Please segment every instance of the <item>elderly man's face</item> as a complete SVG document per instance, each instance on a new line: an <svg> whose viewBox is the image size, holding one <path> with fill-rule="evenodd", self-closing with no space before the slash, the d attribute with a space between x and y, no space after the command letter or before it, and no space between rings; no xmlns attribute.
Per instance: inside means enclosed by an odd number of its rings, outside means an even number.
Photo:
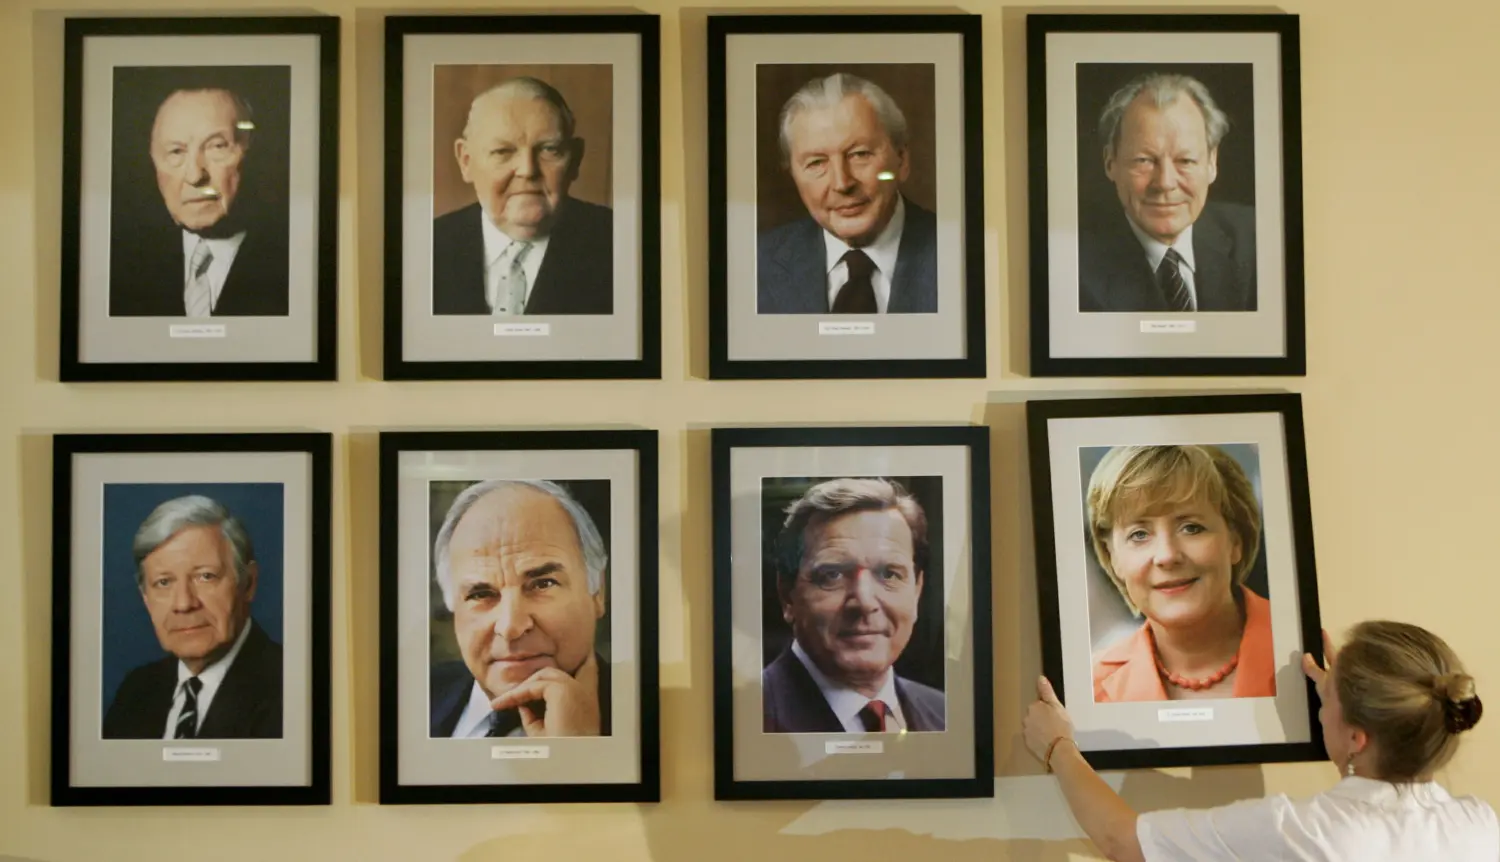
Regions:
<svg viewBox="0 0 1500 862"><path fill-rule="evenodd" d="M852 512L809 524L804 535L804 552L794 585L782 598L784 619L790 624L799 643L824 673L851 686L877 686L908 644L917 615L924 574L916 569L912 533L904 517L894 509Z"/></svg>
<svg viewBox="0 0 1500 862"><path fill-rule="evenodd" d="M543 668L554 667L573 675L593 651L596 622L604 614L604 591L590 595L582 547L570 516L553 497L532 489L511 487L494 491L475 503L461 518L450 540L448 563L454 591L456 640L469 670L491 698L499 696Z"/></svg>
<svg viewBox="0 0 1500 862"><path fill-rule="evenodd" d="M848 96L833 107L801 111L788 126L790 172L806 209L823 228L854 248L873 242L892 217L899 197L899 187L910 175L907 152L894 146L870 103L861 96Z"/></svg>
<svg viewBox="0 0 1500 862"><path fill-rule="evenodd" d="M1105 173L1116 186L1118 198L1131 221L1152 237L1170 246L1198 218L1207 200L1209 188L1217 176L1217 149L1209 149L1205 116L1194 100L1184 94L1161 110L1151 97L1143 93L1130 104L1122 118L1118 147L1105 153Z"/></svg>
<svg viewBox="0 0 1500 862"><path fill-rule="evenodd" d="M172 218L184 228L196 232L209 229L230 214L241 183L242 166L247 152L248 133L237 128L239 119L235 103L228 93L220 90L174 92L159 108L152 134L151 150L159 191Z"/></svg>
<svg viewBox="0 0 1500 862"><path fill-rule="evenodd" d="M467 136L455 142L455 151L463 178L474 187L478 198L496 227L513 239L529 240L547 236L571 184L576 179L584 142L567 138L560 114L545 100L496 93L483 99L472 111Z"/></svg>
<svg viewBox="0 0 1500 862"><path fill-rule="evenodd" d="M142 560L142 595L161 646L184 662L195 673L230 650L248 619L256 585L256 566L249 564L246 584L237 582L230 545L218 526L191 526L176 533Z"/></svg>

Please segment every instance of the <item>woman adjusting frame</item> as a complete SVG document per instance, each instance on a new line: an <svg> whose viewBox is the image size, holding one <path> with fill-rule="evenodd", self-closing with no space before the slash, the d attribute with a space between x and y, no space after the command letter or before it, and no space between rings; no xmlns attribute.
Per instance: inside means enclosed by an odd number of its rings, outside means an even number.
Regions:
<svg viewBox="0 0 1500 862"><path fill-rule="evenodd" d="M1315 684L1322 703L1319 715L1328 752L1346 776L1334 788L1299 802L1279 795L1208 810L1170 810L1138 814L1093 771L1073 741L1071 721L1045 676L1038 681L1039 700L1031 705L1023 721L1026 746L1056 774L1072 812L1092 841L1114 862L1158 862L1162 860L1315 860L1492 862L1500 857L1500 824L1492 807L1473 797L1453 797L1433 780L1433 773L1453 757L1460 735L1478 723L1483 705L1456 655L1440 638L1414 625L1380 621L1358 624L1337 658L1330 638L1323 634L1326 670L1305 654L1302 669Z"/></svg>
<svg viewBox="0 0 1500 862"><path fill-rule="evenodd" d="M1087 494L1089 526L1096 557L1134 614L1147 620L1135 634L1097 654L1093 671L1095 702L1154 701L1192 698L1275 697L1275 671L1269 601L1244 586L1260 547L1261 517L1253 486L1240 465L1223 450L1210 446L1127 446L1110 449L1092 473Z"/></svg>

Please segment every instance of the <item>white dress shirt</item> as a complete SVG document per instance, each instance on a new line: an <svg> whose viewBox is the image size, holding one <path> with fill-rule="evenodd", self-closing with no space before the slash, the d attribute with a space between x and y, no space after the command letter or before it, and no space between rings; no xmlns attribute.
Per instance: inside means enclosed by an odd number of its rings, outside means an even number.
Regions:
<svg viewBox="0 0 1500 862"><path fill-rule="evenodd" d="M481 206L480 215L484 248L484 270L486 297L495 296L500 279L508 273L510 256L506 254L517 241L512 239L495 226L487 210ZM526 276L526 301L530 299L547 249L548 237L542 237L528 241L532 247L522 262L522 268Z"/></svg>
<svg viewBox="0 0 1500 862"><path fill-rule="evenodd" d="M222 290L235 257L246 235L246 231L241 231L228 238L206 238L187 230L182 230L183 252L183 287L185 288L192 275L190 271L192 255L200 242L206 242L212 257L206 274L211 286L211 308L216 308Z"/></svg>
<svg viewBox="0 0 1500 862"><path fill-rule="evenodd" d="M472 685L470 697L454 728L450 738L482 738L488 735L490 718L494 711L491 707L491 699L476 682ZM525 735L524 728L519 726L508 735L513 737Z"/></svg>
<svg viewBox="0 0 1500 862"><path fill-rule="evenodd" d="M198 675L202 685L197 697L197 719L195 730L201 728L213 700L224 679L246 640L253 624L247 619L229 652L222 658L202 670ZM186 683L194 674L179 660L176 687L172 706L164 730L163 739L173 739L177 722L186 702Z"/></svg>
<svg viewBox="0 0 1500 862"><path fill-rule="evenodd" d="M895 210L887 225L871 244L861 248L876 266L872 279L878 313L887 313L892 285L891 281L896 264L904 222L904 199L898 196ZM841 260L851 247L824 229L823 234L825 242L828 305L832 308L838 293L849 277L847 264Z"/></svg>
<svg viewBox="0 0 1500 862"><path fill-rule="evenodd" d="M1175 810L1144 813L1137 820L1137 833L1146 862L1213 862L1219 860L1261 860L1272 862L1495 862L1500 858L1500 830L1494 810L1487 803L1470 796L1455 798L1435 782L1401 786L1352 776L1325 792L1298 802L1279 795L1208 810Z"/></svg>
<svg viewBox="0 0 1500 862"><path fill-rule="evenodd" d="M907 729L894 684L895 675L893 669L888 669L881 687L875 697L871 698L859 692L841 685L827 677L814 663L795 639L792 646L793 653L811 675L826 701L846 731L853 733L867 733L859 713L870 700L879 700L886 704L888 733Z"/></svg>
<svg viewBox="0 0 1500 862"><path fill-rule="evenodd" d="M1192 310L1196 311L1199 305L1195 281L1195 270L1196 264L1192 241L1193 226L1189 225L1179 236L1173 246L1167 246L1143 231L1128 217L1126 220L1145 252L1153 274L1157 272L1169 248L1177 251L1182 260L1179 270L1187 287L1192 303Z"/></svg>

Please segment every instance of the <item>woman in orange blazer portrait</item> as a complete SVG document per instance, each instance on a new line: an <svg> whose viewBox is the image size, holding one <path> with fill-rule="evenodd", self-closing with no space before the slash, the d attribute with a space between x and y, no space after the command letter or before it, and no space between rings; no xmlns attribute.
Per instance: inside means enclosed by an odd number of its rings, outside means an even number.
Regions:
<svg viewBox="0 0 1500 862"><path fill-rule="evenodd" d="M1087 495L1089 526L1096 557L1133 614L1146 620L1133 635L1095 654L1093 676L1095 702L1158 701L1199 698L1275 697L1275 672L1269 601L1244 585L1260 548L1261 514L1252 484L1237 461L1214 445L1112 447L1091 474Z"/></svg>

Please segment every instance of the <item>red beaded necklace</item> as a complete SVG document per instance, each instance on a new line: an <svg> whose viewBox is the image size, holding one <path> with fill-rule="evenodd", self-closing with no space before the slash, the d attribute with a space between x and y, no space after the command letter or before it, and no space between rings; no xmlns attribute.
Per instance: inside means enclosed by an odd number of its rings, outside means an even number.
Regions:
<svg viewBox="0 0 1500 862"><path fill-rule="evenodd" d="M1237 667L1238 659L1237 653L1222 667L1214 673L1202 679L1195 679L1184 677L1170 671L1164 664L1157 649L1154 634L1148 625L1147 632L1158 671L1164 680L1177 687L1197 691L1205 690L1219 683Z"/></svg>

